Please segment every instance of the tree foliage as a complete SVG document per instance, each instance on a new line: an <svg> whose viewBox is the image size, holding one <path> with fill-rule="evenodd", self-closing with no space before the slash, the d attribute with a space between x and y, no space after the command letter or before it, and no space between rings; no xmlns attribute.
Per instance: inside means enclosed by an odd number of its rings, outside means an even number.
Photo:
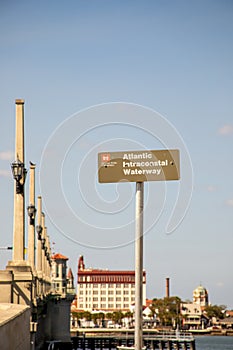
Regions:
<svg viewBox="0 0 233 350"><path fill-rule="evenodd" d="M208 318L216 317L218 319L223 319L225 315L226 306L224 305L219 305L221 306L215 305L210 305L205 308L205 312Z"/></svg>
<svg viewBox="0 0 233 350"><path fill-rule="evenodd" d="M152 303L151 310L152 315L156 315L159 320L161 325L164 326L170 326L174 324L175 323L179 322L180 310L180 306L181 300L179 297L175 296L173 297L166 297L162 299L154 299Z"/></svg>

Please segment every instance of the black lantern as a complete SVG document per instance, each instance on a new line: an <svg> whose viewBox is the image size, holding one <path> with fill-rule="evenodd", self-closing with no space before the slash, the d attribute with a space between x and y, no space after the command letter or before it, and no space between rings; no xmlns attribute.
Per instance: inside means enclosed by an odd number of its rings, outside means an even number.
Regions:
<svg viewBox="0 0 233 350"><path fill-rule="evenodd" d="M43 229L41 225L37 225L36 227L36 231L38 236L38 240L39 240L43 239L41 238Z"/></svg>
<svg viewBox="0 0 233 350"><path fill-rule="evenodd" d="M28 215L30 219L30 225L34 225L36 212L36 209L34 205L30 204L27 208Z"/></svg>
<svg viewBox="0 0 233 350"><path fill-rule="evenodd" d="M11 166L13 177L15 179L16 183L16 193L18 194L23 193L23 187L26 176L27 171L24 167L24 163L22 163L17 157L17 160L12 163ZM21 179L23 179L23 183L20 182Z"/></svg>
<svg viewBox="0 0 233 350"><path fill-rule="evenodd" d="M43 238L41 239L42 245L42 249L45 250L45 238Z"/></svg>

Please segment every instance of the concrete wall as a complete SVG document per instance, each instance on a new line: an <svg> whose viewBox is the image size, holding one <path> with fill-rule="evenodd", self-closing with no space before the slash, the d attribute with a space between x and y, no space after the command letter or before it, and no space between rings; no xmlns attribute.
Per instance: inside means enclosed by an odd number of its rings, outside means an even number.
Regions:
<svg viewBox="0 0 233 350"><path fill-rule="evenodd" d="M60 340L64 342L68 342L71 341L70 334L70 305L71 303L65 299L60 299L57 303L51 302L49 302L48 306L48 310L50 314L50 318L51 326L50 324L51 334L51 338L54 339Z"/></svg>
<svg viewBox="0 0 233 350"><path fill-rule="evenodd" d="M30 309L28 306L3 303L0 306L0 350L30 350Z"/></svg>
<svg viewBox="0 0 233 350"><path fill-rule="evenodd" d="M13 293L12 289L13 275L12 271L10 271L0 270L0 303L12 303L13 301Z"/></svg>
<svg viewBox="0 0 233 350"><path fill-rule="evenodd" d="M12 262L8 262L8 264L5 272L9 272L12 273L12 298L11 302L16 304L20 304L31 305L32 296L33 284L35 281L31 268L27 263L25 260L24 262L17 265L17 263ZM2 287L1 283L0 281L1 289Z"/></svg>

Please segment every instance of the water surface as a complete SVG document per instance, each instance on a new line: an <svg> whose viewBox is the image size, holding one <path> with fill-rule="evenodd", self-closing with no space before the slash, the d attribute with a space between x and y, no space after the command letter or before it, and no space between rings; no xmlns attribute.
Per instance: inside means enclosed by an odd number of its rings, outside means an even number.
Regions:
<svg viewBox="0 0 233 350"><path fill-rule="evenodd" d="M233 350L233 337L231 336L202 336L198 337L199 336L195 337L196 342L196 350Z"/></svg>

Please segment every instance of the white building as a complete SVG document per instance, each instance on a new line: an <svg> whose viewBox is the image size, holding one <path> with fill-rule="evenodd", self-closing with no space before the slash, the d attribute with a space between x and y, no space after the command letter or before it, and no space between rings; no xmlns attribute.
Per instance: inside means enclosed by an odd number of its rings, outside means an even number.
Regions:
<svg viewBox="0 0 233 350"><path fill-rule="evenodd" d="M66 293L67 283L67 277L66 273L67 267L67 260L69 259L61 254L58 253L52 256L52 276L51 274L52 287L53 291L60 294L64 294Z"/></svg>
<svg viewBox="0 0 233 350"><path fill-rule="evenodd" d="M208 306L208 301L209 297L208 296L208 292L206 288L205 288L201 285L199 285L193 292L193 303L200 305L202 307Z"/></svg>
<svg viewBox="0 0 233 350"><path fill-rule="evenodd" d="M85 267L83 256L80 256L78 263L77 305L77 309L92 311L94 310L99 311L107 311L111 312L117 310L126 311L130 310L131 305L135 303L135 271L127 271L109 270L86 268ZM143 304L146 305L146 273L144 270L143 275Z"/></svg>

